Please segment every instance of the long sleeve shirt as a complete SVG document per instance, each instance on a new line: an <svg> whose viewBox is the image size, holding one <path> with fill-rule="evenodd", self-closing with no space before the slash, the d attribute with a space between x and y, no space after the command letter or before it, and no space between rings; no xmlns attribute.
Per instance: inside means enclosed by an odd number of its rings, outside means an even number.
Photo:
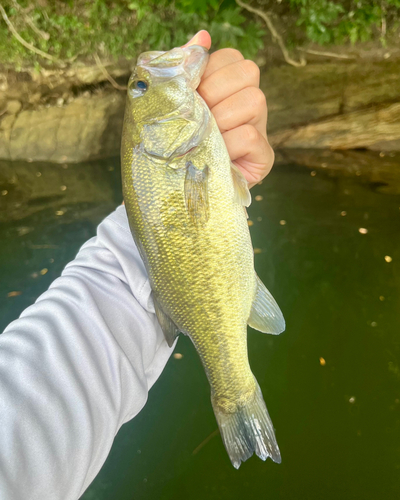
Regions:
<svg viewBox="0 0 400 500"><path fill-rule="evenodd" d="M97 235L85 243L74 260L68 264L59 278L0 335L0 500L77 500L96 476L106 459L115 436L122 424L133 418L145 405L149 390L161 373L173 349L168 347L155 315L148 276L129 229L125 207L120 207L98 226Z"/></svg>

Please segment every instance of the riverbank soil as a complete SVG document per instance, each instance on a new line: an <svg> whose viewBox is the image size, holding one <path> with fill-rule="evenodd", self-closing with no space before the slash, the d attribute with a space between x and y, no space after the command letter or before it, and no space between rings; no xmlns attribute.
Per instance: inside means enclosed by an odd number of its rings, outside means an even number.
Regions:
<svg viewBox="0 0 400 500"><path fill-rule="evenodd" d="M295 67L282 62L260 58L262 65L261 86L267 97L269 112L268 132L272 147L282 149L330 149L335 150L364 149L389 152L400 151L400 52L398 48L389 49L371 45L357 49L333 48L334 52L326 51L323 55L307 54L307 64L302 67ZM77 61L67 67L35 69L29 66L16 72L11 66L0 68L0 159L50 162L57 163L74 163L113 156L119 153L125 101L125 86L136 61L122 59L111 62Z"/></svg>

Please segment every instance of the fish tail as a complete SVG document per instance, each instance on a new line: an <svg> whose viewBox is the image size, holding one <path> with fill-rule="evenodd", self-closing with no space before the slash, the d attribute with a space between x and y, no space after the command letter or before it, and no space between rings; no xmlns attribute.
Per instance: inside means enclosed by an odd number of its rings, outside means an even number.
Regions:
<svg viewBox="0 0 400 500"><path fill-rule="evenodd" d="M242 463L252 456L254 451L259 458L265 461L269 456L275 463L281 463L281 456L276 440L273 425L269 415L262 395L261 390L257 384L253 399L244 406L239 407L236 412L232 413L226 412L213 400L213 407L216 418L224 444L233 466L238 469Z"/></svg>

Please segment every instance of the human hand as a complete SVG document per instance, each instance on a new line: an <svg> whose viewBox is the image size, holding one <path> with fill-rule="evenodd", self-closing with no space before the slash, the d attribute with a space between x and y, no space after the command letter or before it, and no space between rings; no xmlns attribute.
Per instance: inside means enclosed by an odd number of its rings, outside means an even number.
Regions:
<svg viewBox="0 0 400 500"><path fill-rule="evenodd" d="M259 87L260 72L258 66L250 60L245 60L242 54L237 50L228 48L219 50L211 54L200 84L197 90L209 107L215 118L223 137L231 159L243 173L248 182L250 187L261 181L271 170L274 160L274 153L268 141L266 132L267 118L267 108L265 96ZM209 49L211 45L211 36L204 30L197 33L186 45L200 45Z"/></svg>

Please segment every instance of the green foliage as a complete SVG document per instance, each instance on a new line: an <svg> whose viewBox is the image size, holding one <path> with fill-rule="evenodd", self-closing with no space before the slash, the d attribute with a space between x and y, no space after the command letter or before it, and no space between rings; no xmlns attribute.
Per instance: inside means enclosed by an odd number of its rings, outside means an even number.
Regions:
<svg viewBox="0 0 400 500"><path fill-rule="evenodd" d="M209 26L209 30L213 40L219 47L229 47L238 48L244 53L245 57L254 57L263 46L263 37L265 33L257 23L251 21L246 23L246 18L240 12L239 8L222 10L211 22Z"/></svg>
<svg viewBox="0 0 400 500"><path fill-rule="evenodd" d="M311 40L321 44L325 44L333 42L333 36L332 31L328 27L337 21L338 17L344 10L342 4L337 4L329 0L322 0L318 2L315 2L311 0L290 0L291 6L296 8L300 7L299 16L297 22L297 26L304 26L308 38Z"/></svg>
<svg viewBox="0 0 400 500"><path fill-rule="evenodd" d="M174 1L162 0L121 0L117 1L99 0L80 0L73 2L48 2L45 8L27 0L19 0L20 10L10 5L7 10L7 14L19 33L27 42L61 60L89 56L94 53L107 57L134 57L141 51L150 48L156 50L164 50L186 43L199 29L207 29L213 37L213 47L235 47L242 51L246 57L253 58L262 46L263 31L259 20L249 19L241 14L239 9L234 1L227 2L227 6L223 6L219 0L178 0ZM39 58L14 39L3 23L0 29L0 50L3 61L21 62L28 59L34 61ZM47 40L35 32L26 20L27 14L36 27L49 35Z"/></svg>
<svg viewBox="0 0 400 500"><path fill-rule="evenodd" d="M308 40L322 45L332 43L341 44L347 42L354 44L359 41L368 41L377 36L384 42L388 30L400 16L400 0L382 0L378 2L371 0L344 1L332 0L288 0L293 13L298 16L296 24L304 29Z"/></svg>
<svg viewBox="0 0 400 500"><path fill-rule="evenodd" d="M43 0L37 3L32 0L10 0L5 7L8 15L19 34L29 43L63 61L78 58L91 58L95 52L101 57L136 57L139 52L147 49L164 50L183 44L200 29L207 29L212 36L214 49L224 47L236 47L248 58L254 58L259 50L272 41L268 31L260 18L239 7L234 0L86 0L67 1ZM400 19L400 0L284 0L248 0L251 5L263 11L267 11L276 27L294 45L310 42L323 44L365 41L377 38L385 43L387 35ZM0 19L0 50L2 62L12 62L16 67L27 61L33 63L42 60L13 37L4 22ZM32 22L37 29L32 29Z"/></svg>

